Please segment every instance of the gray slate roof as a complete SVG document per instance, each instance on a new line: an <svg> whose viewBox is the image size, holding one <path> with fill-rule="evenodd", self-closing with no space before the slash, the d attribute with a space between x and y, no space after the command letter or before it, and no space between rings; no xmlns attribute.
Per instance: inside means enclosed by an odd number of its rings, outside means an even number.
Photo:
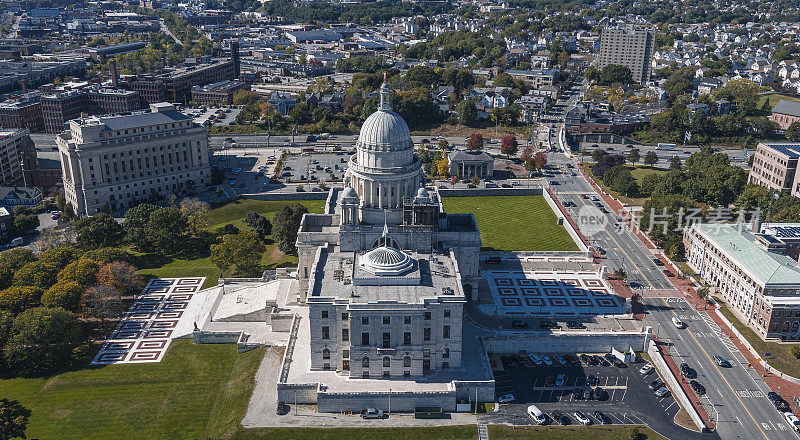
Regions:
<svg viewBox="0 0 800 440"><path fill-rule="evenodd" d="M800 117L800 102L791 101L787 100L780 100L774 107L772 111L776 113L794 116Z"/></svg>

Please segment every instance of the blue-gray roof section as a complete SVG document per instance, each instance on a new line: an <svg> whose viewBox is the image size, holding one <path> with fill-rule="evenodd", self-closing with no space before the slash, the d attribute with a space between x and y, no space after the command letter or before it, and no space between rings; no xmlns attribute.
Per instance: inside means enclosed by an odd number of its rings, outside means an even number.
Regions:
<svg viewBox="0 0 800 440"><path fill-rule="evenodd" d="M772 112L782 114L800 117L800 102L793 101L787 100L780 100L773 108Z"/></svg>
<svg viewBox="0 0 800 440"><path fill-rule="evenodd" d="M112 116L99 118L101 123L105 124L108 129L113 130L118 130L131 128L150 125L163 124L189 120L191 118L176 110L166 110L166 111L143 113L136 113L128 115Z"/></svg>

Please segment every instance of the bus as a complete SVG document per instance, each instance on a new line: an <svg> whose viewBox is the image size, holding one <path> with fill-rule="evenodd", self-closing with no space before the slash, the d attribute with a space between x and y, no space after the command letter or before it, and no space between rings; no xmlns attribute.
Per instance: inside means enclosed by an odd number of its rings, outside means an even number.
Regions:
<svg viewBox="0 0 800 440"><path fill-rule="evenodd" d="M656 150L675 150L676 148L676 144L672 143L658 143L657 147L656 145Z"/></svg>

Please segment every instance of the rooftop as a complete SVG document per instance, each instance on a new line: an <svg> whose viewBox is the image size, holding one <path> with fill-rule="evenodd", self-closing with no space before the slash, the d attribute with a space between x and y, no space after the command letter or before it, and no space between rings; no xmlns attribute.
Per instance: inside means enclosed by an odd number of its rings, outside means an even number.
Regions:
<svg viewBox="0 0 800 440"><path fill-rule="evenodd" d="M718 246L725 250L728 254L739 266L747 268L752 274L766 284L800 284L800 268L798 262L787 256L768 251L756 241L756 236L749 231L741 230L732 224L706 223L698 223L694 225L698 229Z"/></svg>
<svg viewBox="0 0 800 440"><path fill-rule="evenodd" d="M778 143L761 143L761 145L774 150L789 157L796 157L800 156L800 143L782 142Z"/></svg>
<svg viewBox="0 0 800 440"><path fill-rule="evenodd" d="M772 111L774 113L784 114L794 116L800 116L800 102L791 101L787 100L780 100L774 107Z"/></svg>

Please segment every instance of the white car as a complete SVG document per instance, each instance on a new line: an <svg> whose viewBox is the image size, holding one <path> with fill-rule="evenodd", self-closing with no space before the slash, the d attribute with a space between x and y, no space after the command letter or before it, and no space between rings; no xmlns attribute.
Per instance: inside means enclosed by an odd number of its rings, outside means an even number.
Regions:
<svg viewBox="0 0 800 440"><path fill-rule="evenodd" d="M588 425L592 423L590 419L580 411L576 411L573 415L577 421L578 420L581 424L585 425Z"/></svg>
<svg viewBox="0 0 800 440"><path fill-rule="evenodd" d="M681 329L685 328L685 324L679 317L675 316L673 316L672 321L673 324L676 328Z"/></svg>
<svg viewBox="0 0 800 440"><path fill-rule="evenodd" d="M649 364L645 364L642 368L639 369L639 373L645 375L645 376L651 373L653 370L654 369L652 365L648 363Z"/></svg>
<svg viewBox="0 0 800 440"><path fill-rule="evenodd" d="M553 365L553 361L552 360L549 356L543 355L542 354L541 358L544 362L546 365L551 366Z"/></svg>
<svg viewBox="0 0 800 440"><path fill-rule="evenodd" d="M662 386L661 388L657 389L654 393L656 397L660 398L665 397L668 393L669 395L669 390L665 387Z"/></svg>
<svg viewBox="0 0 800 440"><path fill-rule="evenodd" d="M528 356L531 361L537 366L542 366L544 363L540 357L534 354L529 354Z"/></svg>
<svg viewBox="0 0 800 440"><path fill-rule="evenodd" d="M530 405L527 409L528 416L532 419L535 424L540 425L544 425L547 421L546 417L542 411L538 409L535 405Z"/></svg>
<svg viewBox="0 0 800 440"><path fill-rule="evenodd" d="M790 412L784 412L783 415L787 422L795 431L800 432L800 419L792 413Z"/></svg>
<svg viewBox="0 0 800 440"><path fill-rule="evenodd" d="M498 397L498 403L502 404L513 403L515 402L515 398L513 394L505 394Z"/></svg>

